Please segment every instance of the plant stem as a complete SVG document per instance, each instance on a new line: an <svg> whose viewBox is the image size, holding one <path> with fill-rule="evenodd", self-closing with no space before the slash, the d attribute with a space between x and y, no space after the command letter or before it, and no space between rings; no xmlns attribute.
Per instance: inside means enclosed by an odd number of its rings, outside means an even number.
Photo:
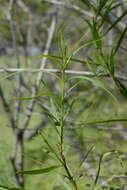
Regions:
<svg viewBox="0 0 127 190"><path fill-rule="evenodd" d="M63 135L64 127L64 120L65 110L64 106L65 102L64 99L65 101L65 65L63 62L62 68L62 72L61 87L62 91L61 102L61 122L60 127L61 127L60 142L60 155L63 166L67 174L68 178L72 185L74 190L78 190L76 183L67 165L66 159L64 155L63 147L64 133Z"/></svg>
<svg viewBox="0 0 127 190"><path fill-rule="evenodd" d="M120 93L121 93L120 87L119 86L117 82L117 79L114 74L112 74L111 70L110 70L108 62L105 60L105 57L102 50L100 53L103 59L109 73L109 75L113 81Z"/></svg>

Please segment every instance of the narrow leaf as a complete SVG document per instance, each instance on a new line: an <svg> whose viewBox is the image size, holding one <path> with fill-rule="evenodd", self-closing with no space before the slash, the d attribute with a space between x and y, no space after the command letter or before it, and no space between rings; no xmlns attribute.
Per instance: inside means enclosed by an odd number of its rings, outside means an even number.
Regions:
<svg viewBox="0 0 127 190"><path fill-rule="evenodd" d="M10 74L9 74L6 76L0 78L0 82L6 79L8 79L20 73L18 72L14 72Z"/></svg>
<svg viewBox="0 0 127 190"><path fill-rule="evenodd" d="M46 58L53 60L51 59L58 60L62 60L63 59L62 56L54 55L45 55L41 54L40 56L41 58L44 57L48 57ZM86 64L86 61L84 60L79 59L75 58L70 57L72 58L70 60L74 62L75 62L79 63L77 62L81 63ZM69 57L66 58L69 59Z"/></svg>
<svg viewBox="0 0 127 190"><path fill-rule="evenodd" d="M99 178L101 166L103 157L103 155L101 155L99 161L97 174L94 182L92 190L94 190L97 184Z"/></svg>
<svg viewBox="0 0 127 190"><path fill-rule="evenodd" d="M93 185L92 190L94 190L97 184L99 177L101 168L102 160L113 153L114 152L109 151L111 152L107 152L101 155L99 161L97 174Z"/></svg>
<svg viewBox="0 0 127 190"><path fill-rule="evenodd" d="M41 132L40 134L43 140L49 149L54 155L57 159L58 160L62 163L61 159L60 159L52 147L44 136L44 134L43 136Z"/></svg>
<svg viewBox="0 0 127 190"><path fill-rule="evenodd" d="M110 92L110 91L101 79L100 81L99 79L94 77L95 78L92 78L84 76L73 76L75 77L71 77L71 79L77 79L75 78L80 79L81 79L89 81L93 83L93 85L94 85L101 88L107 92L109 94L110 94L113 99L116 100L115 96L111 93L113 92Z"/></svg>
<svg viewBox="0 0 127 190"><path fill-rule="evenodd" d="M2 185L0 185L0 188L8 190L25 190L27 189L14 187L9 187Z"/></svg>
<svg viewBox="0 0 127 190"><path fill-rule="evenodd" d="M125 86L120 80L116 79L115 80L116 85L120 92L125 98L126 100L127 98L127 88Z"/></svg>
<svg viewBox="0 0 127 190"><path fill-rule="evenodd" d="M123 40L127 30L127 25L124 30L120 36L120 38L119 38L116 46L114 52L114 56L116 54Z"/></svg>
<svg viewBox="0 0 127 190"><path fill-rule="evenodd" d="M50 92L46 92L44 93L40 93L39 95L30 97L20 97L22 98L18 97L17 96L16 100L29 100L36 99L40 97L46 96L47 97L53 97L59 95L56 93L51 92L53 93Z"/></svg>
<svg viewBox="0 0 127 190"><path fill-rule="evenodd" d="M85 155L85 156L81 163L80 164L80 168L85 161L94 148L95 146L94 145L90 147L90 148Z"/></svg>
<svg viewBox="0 0 127 190"><path fill-rule="evenodd" d="M43 174L48 173L60 167L59 165L55 165L55 166L48 167L40 169L33 170L23 171L20 173L27 175L32 175Z"/></svg>
<svg viewBox="0 0 127 190"><path fill-rule="evenodd" d="M110 70L112 75L114 76L115 65L114 60L114 47L111 51L110 58Z"/></svg>
<svg viewBox="0 0 127 190"><path fill-rule="evenodd" d="M102 9L103 9L107 2L107 0L100 0L97 12L97 15L99 15Z"/></svg>
<svg viewBox="0 0 127 190"><path fill-rule="evenodd" d="M120 22L123 17L127 14L127 10L125 10L121 16L117 18L115 22L110 26L106 32L106 34L113 28L115 27L118 22Z"/></svg>
<svg viewBox="0 0 127 190"><path fill-rule="evenodd" d="M96 22L93 20L92 28L90 29L92 29L92 33L97 47L98 49L102 49L102 41L100 37L99 33L96 26Z"/></svg>
<svg viewBox="0 0 127 190"><path fill-rule="evenodd" d="M117 119L113 119L101 120L95 121L85 122L84 123L82 122L78 124L90 125L101 124L112 123L116 123L127 122L127 119L125 118L121 118Z"/></svg>
<svg viewBox="0 0 127 190"><path fill-rule="evenodd" d="M103 14L102 13L101 21L99 27L99 28L103 25L107 18L111 10L111 7L114 1L115 0L111 0L111 1L107 6Z"/></svg>

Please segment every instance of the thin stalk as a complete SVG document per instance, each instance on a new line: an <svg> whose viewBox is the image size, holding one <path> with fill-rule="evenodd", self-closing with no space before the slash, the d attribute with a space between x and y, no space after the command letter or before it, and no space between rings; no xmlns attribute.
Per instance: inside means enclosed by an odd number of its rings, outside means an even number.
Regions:
<svg viewBox="0 0 127 190"><path fill-rule="evenodd" d="M111 70L110 70L108 62L105 60L105 57L103 51L101 49L100 53L104 61L105 65L106 66L109 73L109 75L113 81L120 93L121 93L120 88L117 83L117 79L114 74L112 74Z"/></svg>
<svg viewBox="0 0 127 190"><path fill-rule="evenodd" d="M65 108L64 106L65 102L65 65L63 62L62 68L62 72L61 87L62 92L61 99L61 120L60 125L61 129L60 138L60 155L62 163L66 173L67 173L68 178L72 185L74 190L78 190L76 183L67 165L66 159L64 155L63 146L64 136L63 131L64 133L64 124Z"/></svg>

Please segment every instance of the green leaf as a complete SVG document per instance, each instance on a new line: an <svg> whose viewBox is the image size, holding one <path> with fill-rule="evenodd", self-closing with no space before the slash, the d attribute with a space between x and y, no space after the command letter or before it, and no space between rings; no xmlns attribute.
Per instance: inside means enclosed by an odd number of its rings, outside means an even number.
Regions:
<svg viewBox="0 0 127 190"><path fill-rule="evenodd" d="M92 190L95 190L96 185L97 185L100 173L101 168L102 160L113 153L114 152L109 151L111 152L107 152L101 155L99 161L97 174L93 185Z"/></svg>
<svg viewBox="0 0 127 190"><path fill-rule="evenodd" d="M80 168L85 161L94 148L95 146L94 145L90 147L90 148L85 155L85 156L81 163L80 164Z"/></svg>
<svg viewBox="0 0 127 190"><path fill-rule="evenodd" d="M59 95L56 93L50 92L47 92L43 93L39 93L39 95L30 97L20 97L22 98L18 97L17 96L16 100L29 100L36 99L40 97L46 96L47 97L53 97Z"/></svg>
<svg viewBox="0 0 127 190"><path fill-rule="evenodd" d="M62 163L61 159L60 159L52 147L42 133L40 131L40 134L44 142L47 146L51 152L52 152L59 162L60 161Z"/></svg>
<svg viewBox="0 0 127 190"><path fill-rule="evenodd" d="M127 89L123 83L118 79L115 79L115 81L116 85L120 92L125 98L126 100L127 98Z"/></svg>
<svg viewBox="0 0 127 190"><path fill-rule="evenodd" d="M97 174L94 182L92 190L93 189L94 190L97 184L99 178L101 166L103 157L103 153L100 157L99 161Z"/></svg>
<svg viewBox="0 0 127 190"><path fill-rule="evenodd" d="M124 31L123 31L118 40L116 46L112 48L110 56L110 66L109 64L111 73L114 77L114 72L115 64L114 59L115 55L119 49L122 42L126 33L127 29L127 27L125 27Z"/></svg>
<svg viewBox="0 0 127 190"><path fill-rule="evenodd" d="M18 72L14 72L10 74L9 74L6 76L0 78L0 82L6 79L8 79L20 73Z"/></svg>
<svg viewBox="0 0 127 190"><path fill-rule="evenodd" d="M107 2L107 0L100 0L97 12L97 15L99 15L102 9L103 9Z"/></svg>
<svg viewBox="0 0 127 190"><path fill-rule="evenodd" d="M91 28L92 30L93 38L94 38L96 45L98 49L102 49L102 41L96 26L96 23L93 18L93 23L91 27L93 28Z"/></svg>
<svg viewBox="0 0 127 190"><path fill-rule="evenodd" d="M54 165L56 166L52 166L40 169L33 170L21 171L20 173L27 175L35 175L48 173L62 166L58 165Z"/></svg>
<svg viewBox="0 0 127 190"><path fill-rule="evenodd" d="M68 89L67 94L68 94L76 87L83 81L81 80L77 82L73 85L73 86Z"/></svg>
<svg viewBox="0 0 127 190"><path fill-rule="evenodd" d="M116 54L123 40L127 30L127 25L124 30L120 36L120 38L119 38L115 48L114 51L114 56Z"/></svg>
<svg viewBox="0 0 127 190"><path fill-rule="evenodd" d="M65 114L64 119L66 119L72 108L72 107L76 100L75 98L72 98L65 111Z"/></svg>
<svg viewBox="0 0 127 190"><path fill-rule="evenodd" d="M53 117L55 130L56 130L57 133L60 137L60 135L59 131L57 127L60 126L59 119L57 112L57 109L53 98L51 96L50 100L50 104L51 106L50 111ZM54 119L55 117L55 121Z"/></svg>
<svg viewBox="0 0 127 190"><path fill-rule="evenodd" d="M103 154L103 159L104 159L109 156L113 153L115 152L112 151L110 151Z"/></svg>
<svg viewBox="0 0 127 190"><path fill-rule="evenodd" d="M14 187L9 187L2 185L0 185L0 188L8 190L25 190L27 189Z"/></svg>
<svg viewBox="0 0 127 190"><path fill-rule="evenodd" d="M22 100L22 101L26 100L30 100L39 98L41 96L34 96L32 97L17 97L16 100Z"/></svg>
<svg viewBox="0 0 127 190"><path fill-rule="evenodd" d="M119 19L115 19L117 20L110 26L106 32L106 34L113 28L115 27L118 22L120 22L123 17L127 14L127 10L126 9L120 17L117 18Z"/></svg>
<svg viewBox="0 0 127 190"><path fill-rule="evenodd" d="M54 101L52 97L50 99L51 111L52 115L56 118L57 118L58 121L58 118L57 111Z"/></svg>
<svg viewBox="0 0 127 190"><path fill-rule="evenodd" d="M123 5L123 2L119 2L117 3L113 5L115 6L112 6L111 10L118 8L118 7Z"/></svg>
<svg viewBox="0 0 127 190"><path fill-rule="evenodd" d="M61 31L59 33L59 42L60 50L62 54L63 61L67 60L66 59L67 51L67 47L68 49L67 43Z"/></svg>
<svg viewBox="0 0 127 190"><path fill-rule="evenodd" d="M111 94L111 96L115 101L116 99L116 98L108 88L102 80L94 77L95 78L92 78L84 76L73 76L75 77L71 77L70 80L73 79L77 79L75 78L80 79L81 79L89 81L93 83L93 85L94 85L101 88L106 91L110 96Z"/></svg>
<svg viewBox="0 0 127 190"><path fill-rule="evenodd" d="M100 120L94 121L82 122L78 124L82 125L84 124L85 125L90 125L101 124L112 123L116 123L127 122L127 119L125 118L116 118L118 119L114 119Z"/></svg>
<svg viewBox="0 0 127 190"><path fill-rule="evenodd" d="M41 54L40 57L46 57L51 60L53 59L56 60L62 60L63 59L62 56L54 55L52 55L48 54L50 55L45 55ZM86 64L86 61L84 60L73 58L71 57L70 61L71 60L72 62L76 62L79 63L77 62L81 63ZM66 58L69 59L69 57Z"/></svg>
<svg viewBox="0 0 127 190"><path fill-rule="evenodd" d="M110 56L110 70L112 75L114 76L114 73L115 68L114 64L115 66L114 59L114 48L112 48Z"/></svg>
<svg viewBox="0 0 127 190"><path fill-rule="evenodd" d="M101 22L100 20L99 28L103 25L107 18L111 10L111 7L114 2L114 0L111 0L111 1L107 6L104 12L101 17Z"/></svg>
<svg viewBox="0 0 127 190"><path fill-rule="evenodd" d="M123 170L125 168L122 158L120 156L119 152L117 150L114 152L116 156L118 161L119 161L122 168Z"/></svg>

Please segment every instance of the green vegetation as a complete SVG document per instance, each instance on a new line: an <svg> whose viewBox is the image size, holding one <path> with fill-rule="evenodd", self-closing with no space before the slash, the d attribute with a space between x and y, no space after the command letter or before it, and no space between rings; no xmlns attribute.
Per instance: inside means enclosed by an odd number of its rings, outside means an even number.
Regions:
<svg viewBox="0 0 127 190"><path fill-rule="evenodd" d="M71 0L66 3L63 1L36 1L32 0L24 1L20 0L16 2L10 1L1 2L0 27L0 39L3 44L3 53L1 49L0 60L1 64L0 69L0 123L1 127L0 132L0 189L17 190L83 190L126 190L127 186L127 154L126 149L127 133L126 129L127 125L127 114L126 110L127 100L126 53L127 31L126 21L127 11L127 5L126 1L104 0L79 0L76 2Z"/></svg>

